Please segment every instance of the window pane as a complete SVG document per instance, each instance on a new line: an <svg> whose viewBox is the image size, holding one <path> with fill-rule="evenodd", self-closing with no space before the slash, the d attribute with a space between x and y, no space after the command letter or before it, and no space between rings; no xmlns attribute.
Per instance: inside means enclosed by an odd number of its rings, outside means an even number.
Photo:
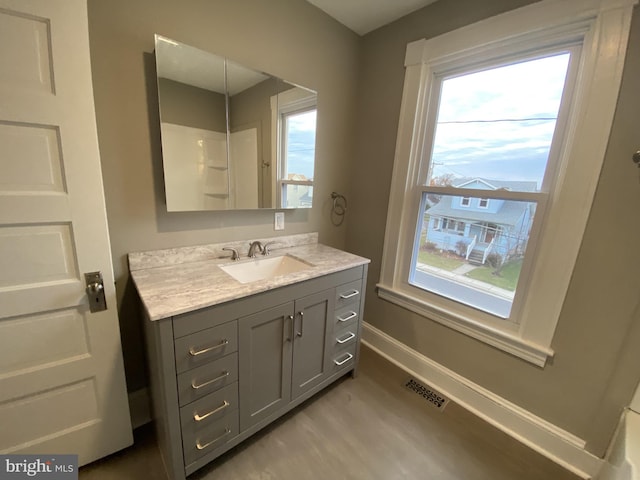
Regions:
<svg viewBox="0 0 640 480"><path fill-rule="evenodd" d="M313 186L309 185L295 185L283 183L282 188L282 208L312 208Z"/></svg>
<svg viewBox="0 0 640 480"><path fill-rule="evenodd" d="M313 180L314 174L315 143L316 121L316 109L303 112L285 115L285 146L286 158L284 162L284 172L283 179L300 181L309 180Z"/></svg>
<svg viewBox="0 0 640 480"><path fill-rule="evenodd" d="M534 183L535 190L539 190L544 176L565 82L570 54L563 53L551 56L477 72L443 80L432 153L429 185L447 184L447 179L474 178L489 178L499 181L524 181Z"/></svg>
<svg viewBox="0 0 640 480"><path fill-rule="evenodd" d="M414 250L414 268L410 275L410 284L505 319L509 317L527 247L536 207L535 202L493 199L484 207L480 207L483 199L471 197L468 207L461 208L462 197L451 195L436 195L427 192L423 196L423 204L427 206L421 218L420 239Z"/></svg>

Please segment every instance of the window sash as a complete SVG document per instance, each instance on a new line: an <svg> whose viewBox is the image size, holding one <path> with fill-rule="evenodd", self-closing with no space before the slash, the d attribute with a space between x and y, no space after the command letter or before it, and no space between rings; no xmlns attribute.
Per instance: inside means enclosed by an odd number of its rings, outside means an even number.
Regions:
<svg viewBox="0 0 640 480"><path fill-rule="evenodd" d="M417 188L412 203L418 205L415 224L411 234L405 235L405 245L398 276L397 281L402 287L410 290L416 295L431 303L437 308L466 321L476 323L483 323L494 328L510 330L516 328L521 322L521 314L536 259L535 253L535 247L541 236L544 225L544 215L549 199L549 194L542 192L515 192L503 190L492 191L451 187L422 186ZM417 265L418 251L420 244L422 216L425 211L427 194L436 194L454 196L468 195L472 198L477 198L481 195L488 199L523 201L536 204L536 211L527 242L530 247L524 256L518 284L513 301L509 318L505 319L449 298L444 297L414 285L411 279ZM442 219L439 227L444 231L445 227ZM456 229L445 228L452 232L460 232ZM467 210L460 210L462 215ZM496 236L501 232L497 229Z"/></svg>

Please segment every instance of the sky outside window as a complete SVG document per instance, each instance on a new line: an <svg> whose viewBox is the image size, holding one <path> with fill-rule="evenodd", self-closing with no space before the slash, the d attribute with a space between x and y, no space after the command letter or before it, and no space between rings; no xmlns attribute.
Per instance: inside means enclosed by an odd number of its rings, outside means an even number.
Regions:
<svg viewBox="0 0 640 480"><path fill-rule="evenodd" d="M561 100L570 57L569 52L523 62L443 80L432 157L432 171L431 178L445 175L470 178L477 177L501 180L535 181L539 189L543 179Z"/></svg>
<svg viewBox="0 0 640 480"><path fill-rule="evenodd" d="M291 175L302 175L308 180L312 180L314 175L315 143L316 121L316 114L317 110L313 109L305 112L290 114L286 116L286 151L287 153L285 179L292 179Z"/></svg>

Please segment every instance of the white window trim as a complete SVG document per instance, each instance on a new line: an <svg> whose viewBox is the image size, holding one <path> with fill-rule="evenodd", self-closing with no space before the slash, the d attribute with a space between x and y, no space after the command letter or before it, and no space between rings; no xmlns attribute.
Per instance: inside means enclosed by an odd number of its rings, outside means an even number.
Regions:
<svg viewBox="0 0 640 480"><path fill-rule="evenodd" d="M478 198L478 208L484 209L488 209L489 207L490 199L488 198L482 197L484 198ZM484 206L483 207L482 202L484 201L486 202Z"/></svg>
<svg viewBox="0 0 640 480"><path fill-rule="evenodd" d="M638 0L545 0L496 16L429 40L421 40L408 44L405 59L406 71L398 132L378 294L382 298L540 366L554 355L551 344L584 232L605 154L620 86L633 6ZM433 75L464 56L480 60L495 57L496 52L514 46L544 46L546 42L572 38L578 41L583 39L578 74L561 154L564 159L554 189L550 192L544 236L538 239L536 263L533 267L519 323L479 321L473 310L448 309L445 303L426 302L422 291L407 283L417 219L415 192L419 187L420 161L424 150L427 106Z"/></svg>
<svg viewBox="0 0 640 480"><path fill-rule="evenodd" d="M313 186L313 181L301 182L287 180L282 178L282 157L281 153L282 145L282 141L281 118L283 114L287 114L305 110L317 109L317 94L302 87L298 87L274 95L270 97L271 111L271 121L272 159L277 159L277 161L272 160L271 164L272 180L272 185L276 185L276 191L273 199L275 208L290 208L282 206L282 186L288 184L296 184Z"/></svg>

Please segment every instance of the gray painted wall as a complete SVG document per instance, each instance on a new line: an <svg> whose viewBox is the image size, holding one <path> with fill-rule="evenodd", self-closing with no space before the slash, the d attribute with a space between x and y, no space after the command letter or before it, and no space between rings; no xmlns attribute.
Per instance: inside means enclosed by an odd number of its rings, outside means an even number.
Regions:
<svg viewBox="0 0 640 480"><path fill-rule="evenodd" d="M161 106L161 120L165 122L196 128L226 133L227 128L226 121L226 100L224 95L219 93L163 78L158 78L158 89Z"/></svg>
<svg viewBox="0 0 640 480"><path fill-rule="evenodd" d="M273 211L207 212L167 213L164 201L156 80L153 51L155 33L228 57L240 63L316 90L319 95L318 146L314 209L289 212L285 213L286 230L277 233L288 234L318 231L321 242L340 248L346 244L346 223L339 228L332 225L329 217L330 193L335 190L350 196L344 166L354 158L353 132L360 38L308 3L298 0L195 0L188 2L165 0L88 0L91 59L99 140L128 388L131 392L147 385L143 344L136 295L129 278L126 257L129 252L270 236L275 236Z"/></svg>
<svg viewBox="0 0 640 480"><path fill-rule="evenodd" d="M629 401L640 376L640 324L638 274L640 270L640 185L637 168L631 163L631 155L640 145L640 95L636 86L640 84L640 11L636 7L620 96L608 149L583 243L552 345L557 355L542 369L378 298L374 287L379 277L387 207L404 75L403 60L407 43L422 38L429 38L510 9L532 2L528 0L446 0L434 4L364 36L359 89L357 152L353 161L347 249L372 259L365 312L366 321L435 361L587 441L587 449L598 455L603 454L623 408Z"/></svg>

